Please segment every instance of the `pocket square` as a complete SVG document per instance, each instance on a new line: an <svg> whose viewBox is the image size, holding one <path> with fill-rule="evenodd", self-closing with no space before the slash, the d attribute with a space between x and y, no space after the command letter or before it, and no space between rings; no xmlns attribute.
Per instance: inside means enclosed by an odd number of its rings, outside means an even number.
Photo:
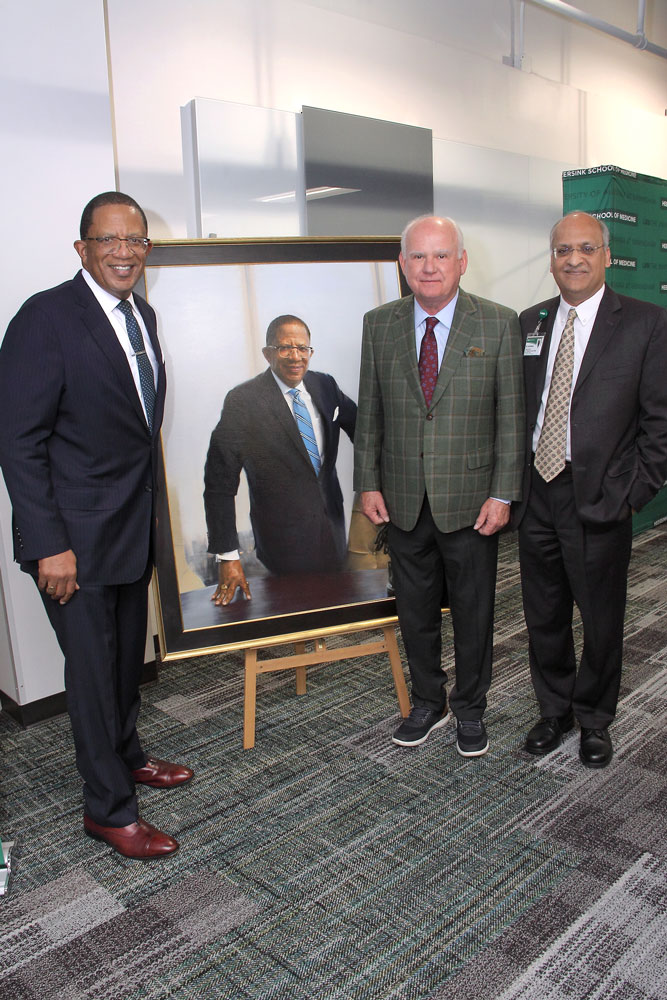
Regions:
<svg viewBox="0 0 667 1000"><path fill-rule="evenodd" d="M487 354L484 349L480 347L473 346L466 350L465 355L467 357L483 357Z"/></svg>
<svg viewBox="0 0 667 1000"><path fill-rule="evenodd" d="M339 408L337 405L333 413L332 422L336 422L337 419L339 414Z"/></svg>

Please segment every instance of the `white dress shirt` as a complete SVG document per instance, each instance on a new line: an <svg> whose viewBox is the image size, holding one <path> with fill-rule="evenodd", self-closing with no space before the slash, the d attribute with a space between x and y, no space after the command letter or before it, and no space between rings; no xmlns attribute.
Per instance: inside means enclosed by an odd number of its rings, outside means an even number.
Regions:
<svg viewBox="0 0 667 1000"><path fill-rule="evenodd" d="M458 297L458 289L453 299L437 313L429 313L424 310L415 297L414 302L414 315L416 350L417 359L419 359L422 341L425 333L427 318L432 315L439 320L433 331L436 339L438 358L438 371L441 366L449 334Z"/></svg>
<svg viewBox="0 0 667 1000"><path fill-rule="evenodd" d="M125 317L117 308L121 300L98 285L86 270L82 268L82 276L90 288L112 326L119 342L127 358L130 369L141 405L148 423L142 391L136 354L129 340ZM132 307L133 313L142 333L146 353L153 369L154 383L157 389L157 361L149 335L144 322L134 302L131 294L127 300Z"/></svg>
<svg viewBox="0 0 667 1000"><path fill-rule="evenodd" d="M556 354L570 308L576 308L577 314L574 325L574 360L572 385L570 395L570 401L576 384L584 354L587 347L600 303L605 289L604 284L599 291L576 307L571 306L561 297L551 336L544 387L533 436L532 447L533 453L536 451L542 428ZM566 453L566 460L571 462L570 421L568 413Z"/></svg>
<svg viewBox="0 0 667 1000"><path fill-rule="evenodd" d="M272 369L272 374L283 395L283 397L292 414L294 415L293 405L294 400L290 393L293 388L299 390L301 402L306 406L312 422L317 445L321 460L324 461L324 435L321 416L314 404L302 380L297 386L289 386L280 379Z"/></svg>

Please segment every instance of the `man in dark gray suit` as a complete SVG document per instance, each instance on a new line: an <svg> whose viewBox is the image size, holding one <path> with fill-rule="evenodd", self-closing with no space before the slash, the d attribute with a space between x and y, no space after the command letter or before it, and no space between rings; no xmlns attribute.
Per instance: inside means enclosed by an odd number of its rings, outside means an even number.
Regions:
<svg viewBox="0 0 667 1000"><path fill-rule="evenodd" d="M209 548L219 561L219 583L212 599L219 605L229 604L239 588L248 599L251 595L239 555L234 504L242 470L246 473L250 498L250 516L258 558L272 574L328 572L341 568L346 554L346 543L343 498L335 467L341 428L353 440L357 405L343 393L331 375L307 371L313 351L309 328L295 315L281 315L268 324L264 354L270 368L228 392L218 425L212 432L205 470L205 503Z"/></svg>
<svg viewBox="0 0 667 1000"><path fill-rule="evenodd" d="M29 298L12 320L0 350L0 460L13 508L14 554L22 569L33 576L65 657L65 683L78 767L84 782L84 829L89 836L105 841L124 856L144 860L174 853L178 842L139 817L135 784L170 788L190 780L191 769L145 755L136 729L147 627L147 592L152 570L159 433L165 400L165 371L152 307L131 292L142 275L151 249L145 214L133 199L116 191L94 197L84 210L75 247L83 268L72 280Z"/></svg>
<svg viewBox="0 0 667 1000"><path fill-rule="evenodd" d="M602 768L612 759L612 745L608 727L615 717L621 677L623 630L628 566L631 552L632 516L655 495L667 476L667 311L649 303L618 295L605 284L605 270L611 264L607 226L586 213L572 212L557 223L551 232L551 270L561 295L526 310L520 317L523 335L527 414L526 462L522 503L513 512L513 522L518 525L524 608L529 635L530 668L541 716L526 738L525 750L540 756L556 748L577 719L581 725L580 758L586 767ZM581 612L584 634L583 651L577 672L572 629L573 603Z"/></svg>

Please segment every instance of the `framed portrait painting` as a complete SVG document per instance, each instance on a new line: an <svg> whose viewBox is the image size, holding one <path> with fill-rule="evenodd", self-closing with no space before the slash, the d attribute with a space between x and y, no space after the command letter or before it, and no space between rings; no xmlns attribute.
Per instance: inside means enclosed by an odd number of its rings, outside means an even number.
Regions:
<svg viewBox="0 0 667 1000"><path fill-rule="evenodd" d="M162 658L167 659L241 647L264 640L288 641L289 636L328 628L339 631L371 622L380 625L396 615L388 584L386 560L376 552L374 527L354 508L352 480L353 445L342 432L340 436L336 468L344 499L346 532L362 518L363 559L354 545L341 568L284 574L268 571L256 553L251 522L249 489L242 473L234 504L241 563L252 594L249 601L240 590L226 607L213 602L220 568L209 548L204 501L204 473L210 441L229 391L269 369L263 353L267 328L274 318L285 315L300 317L310 330L313 351L308 370L331 375L342 392L356 403L363 313L406 293L398 262L399 242L397 237L361 238L301 238L238 240L157 241L147 261L142 292L155 310L167 371L167 401L162 432L162 470L158 501L158 527L155 577ZM293 520L285 516L285 499L277 482L270 513L278 530L285 529L289 546L307 545ZM261 429L269 449L276 426Z"/></svg>

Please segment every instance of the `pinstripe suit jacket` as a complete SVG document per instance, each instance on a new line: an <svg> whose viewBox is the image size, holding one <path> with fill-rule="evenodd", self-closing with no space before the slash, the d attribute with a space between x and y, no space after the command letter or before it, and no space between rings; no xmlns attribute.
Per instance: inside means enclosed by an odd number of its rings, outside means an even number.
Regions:
<svg viewBox="0 0 667 1000"><path fill-rule="evenodd" d="M420 383L414 332L414 297L410 295L377 308L365 315L355 447L355 489L359 491L378 490L382 493L393 523L404 531L415 527L426 494L439 530L449 532L474 524L483 503L491 496L513 501L520 497L524 435L524 400L521 339L517 315L510 309L460 290L447 344L430 407L426 406Z"/></svg>
<svg viewBox="0 0 667 1000"><path fill-rule="evenodd" d="M154 503L159 434L165 400L165 373L153 309L137 295L134 300L145 322L159 366L153 432L149 431L127 359L113 329L80 272L74 279L29 298L10 323L0 351L0 460L13 508L14 556L28 572L35 571L39 559L72 548L77 558L77 577L80 583L112 585L132 583L141 577L148 561L154 518Z"/></svg>

